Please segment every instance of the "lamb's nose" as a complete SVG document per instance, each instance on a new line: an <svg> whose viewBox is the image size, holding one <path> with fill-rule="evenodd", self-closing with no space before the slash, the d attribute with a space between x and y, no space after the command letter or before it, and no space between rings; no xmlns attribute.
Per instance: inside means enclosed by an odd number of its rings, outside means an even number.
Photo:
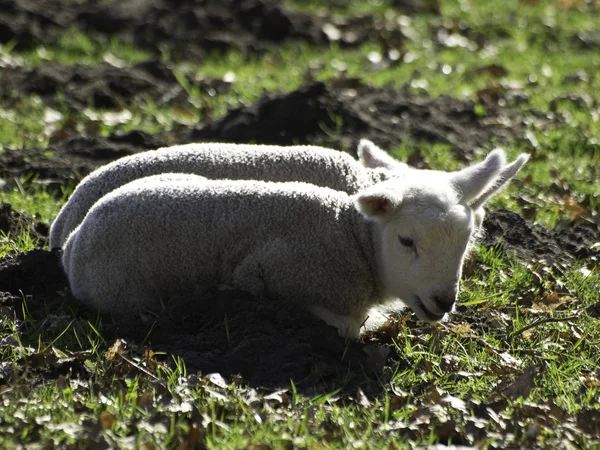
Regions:
<svg viewBox="0 0 600 450"><path fill-rule="evenodd" d="M449 293L439 293L432 296L432 299L435 303L442 311L446 312L450 312L452 309L456 299L456 292L454 291Z"/></svg>

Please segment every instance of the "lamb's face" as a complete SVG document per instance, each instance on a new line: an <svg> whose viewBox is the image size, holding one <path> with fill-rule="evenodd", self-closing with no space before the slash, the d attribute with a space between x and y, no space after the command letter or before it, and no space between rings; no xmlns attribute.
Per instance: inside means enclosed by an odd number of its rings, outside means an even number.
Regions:
<svg viewBox="0 0 600 450"><path fill-rule="evenodd" d="M446 313L451 311L456 300L463 262L474 228L473 213L467 205L456 204L445 210L440 210L438 206L425 205L407 200L392 219L379 224L380 230L379 234L380 242L379 253L381 281L389 294L404 301L422 321L440 321Z"/></svg>
<svg viewBox="0 0 600 450"><path fill-rule="evenodd" d="M379 275L388 294L401 299L411 307L420 319L427 321L441 320L445 314L451 310L456 300L463 262L473 234L481 228L484 216L484 204L504 187L516 174L529 157L523 153L515 161L507 164L504 152L499 149L492 151L483 161L456 172L447 172L412 169L406 166L400 166L377 148L362 142L359 148L360 159L368 167L386 167L390 170L401 171L402 175L376 185L355 196L356 207L368 218L376 222L377 236L377 255L379 262Z"/></svg>

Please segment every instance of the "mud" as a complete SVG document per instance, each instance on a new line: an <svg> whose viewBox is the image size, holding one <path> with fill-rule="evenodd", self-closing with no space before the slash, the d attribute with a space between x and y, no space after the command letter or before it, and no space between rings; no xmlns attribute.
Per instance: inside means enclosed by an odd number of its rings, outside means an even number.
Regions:
<svg viewBox="0 0 600 450"><path fill-rule="evenodd" d="M96 168L121 157L127 156L141 151L153 149L164 146L165 142L158 138L143 132L133 131L126 133L112 135L106 138L92 137L75 137L59 145L50 147L51 155L47 153L47 149L37 148L8 150L0 155L0 164L2 175L7 178L34 173L39 175L39 181L44 181L50 185L61 185L73 180L79 180Z"/></svg>
<svg viewBox="0 0 600 450"><path fill-rule="evenodd" d="M316 143L337 148L353 149L359 138L369 138L384 148L395 146L406 140L417 142L423 141L448 144L460 159L470 160L476 148L488 144L492 139L502 142L519 136L525 128L526 118L523 112L491 106L483 117L475 112L475 103L444 96L434 98L412 93L406 88L377 88L364 85L355 80L341 80L329 86L319 82L305 86L291 93L266 96L254 105L233 110L222 118L194 129L183 139L187 141L216 140L236 142L254 142L287 145L297 142L304 143ZM418 166L420 161L410 161Z"/></svg>

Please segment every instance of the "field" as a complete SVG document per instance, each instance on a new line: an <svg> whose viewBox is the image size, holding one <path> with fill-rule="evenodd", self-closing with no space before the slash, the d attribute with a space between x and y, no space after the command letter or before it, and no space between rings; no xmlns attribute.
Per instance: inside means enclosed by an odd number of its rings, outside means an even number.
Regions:
<svg viewBox="0 0 600 450"><path fill-rule="evenodd" d="M330 449L459 446L482 448L600 448L600 109L597 92L600 81L600 8L594 0L372 0L359 2L302 0L214 0L179 2L164 0L7 0L0 11L0 448ZM109 318L83 308L69 291L56 251L48 250L48 227L79 181L93 169L122 156L167 145L207 141L322 145L354 154L359 138L369 138L400 160L419 168L454 170L481 159L494 147L504 147L511 160L523 151L532 157L509 187L488 204L484 236L465 265L457 309L443 324L423 324L408 310L398 311L379 329L357 341L344 341L334 330L301 311L282 311L270 302L233 291L217 291L176 300L162 317L149 317L147 327L123 330Z"/></svg>

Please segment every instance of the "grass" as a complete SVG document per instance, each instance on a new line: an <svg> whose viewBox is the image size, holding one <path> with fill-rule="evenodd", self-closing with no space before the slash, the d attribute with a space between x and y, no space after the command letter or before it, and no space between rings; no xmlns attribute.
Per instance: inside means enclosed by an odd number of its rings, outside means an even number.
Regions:
<svg viewBox="0 0 600 450"><path fill-rule="evenodd" d="M574 436L580 415L598 414L600 333L593 307L600 303L600 273L598 263L577 264L561 272L503 256L500 251L479 247L475 268L463 282L460 300L472 321L423 327L399 316L379 340L391 343L393 363L381 374L382 393L377 396L339 392L314 397L298 394L292 381L285 392L257 392L240 380L187 372L184 361L146 352L143 348L103 341L97 324L68 314L56 320L37 322L25 312L21 323L2 307L0 326L0 446L83 447L102 442L111 447L166 448L409 448L417 444L466 442L486 449L489 445L556 448L570 445L591 448L600 445L598 431ZM71 119L83 135L95 116L94 133L107 134L116 130L139 129L156 132L221 116L227 109L255 102L263 92L287 92L309 79L331 80L341 76L357 77L374 86L411 84L413 91L479 100L480 90L498 87L525 93L527 100L514 107L556 115L564 122L553 129L532 117L529 142L517 139L505 146L511 158L524 151L533 154L518 180L490 204L491 209L503 207L519 212L530 211L530 217L549 227L561 227L577 217L591 218L600 206L600 162L598 113L595 100L600 52L578 46L575 36L595 29L599 13L585 5L560 9L556 2L442 1L442 18L425 14L399 17L385 2L353 2L324 10L340 14L373 13L400 22L407 37L405 62L385 67L369 63L368 54L382 50L375 42L356 49L319 48L287 43L275 52L247 57L235 51L211 55L203 62L172 62L189 97L187 106L158 106L152 98L127 106L132 118L116 126L103 123L103 111L72 111L65 106L52 106L61 116L47 114L50 107L37 97L14 95L0 111L0 152L48 145L53 132ZM95 64L109 57L133 64L149 56L130 42L70 30L59 43L19 54L5 45L0 54L32 67L49 62ZM72 186L57 194L41 188L31 178L16 180L0 199L49 223L69 194ZM461 165L448 146L406 141L389 150L402 160L418 152L432 168L456 169ZM230 72L236 76L229 92L208 97L183 80L185 73L200 78L222 78ZM10 255L36 246L25 231L17 236L0 236L0 255ZM285 4L310 12L324 3L298 0ZM505 69L500 77L480 68L494 64ZM462 46L450 46L443 33L455 36ZM585 81L565 82L578 71Z"/></svg>

